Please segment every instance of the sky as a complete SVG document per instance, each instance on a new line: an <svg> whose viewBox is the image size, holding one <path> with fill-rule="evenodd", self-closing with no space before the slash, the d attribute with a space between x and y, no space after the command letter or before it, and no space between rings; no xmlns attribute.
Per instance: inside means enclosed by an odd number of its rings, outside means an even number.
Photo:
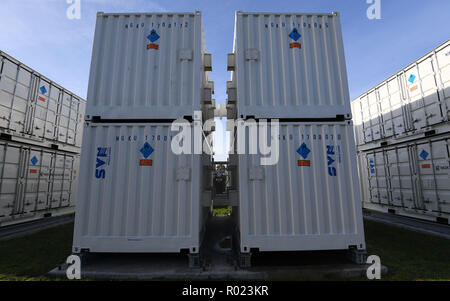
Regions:
<svg viewBox="0 0 450 301"><path fill-rule="evenodd" d="M82 97L86 98L96 15L97 11L110 12L174 12L202 11L207 50L213 56L213 71L210 76L215 83L215 97L218 103L224 103L226 98L226 82L230 77L226 64L226 54L232 52L234 28L234 15L236 10L267 12L340 12L349 81L350 95L352 99L369 89L450 38L450 0L379 0L381 4L381 19L368 19L366 12L373 0L227 0L223 1L209 0L80 0L81 14L80 19L69 19L65 13L73 0L0 0L0 49L33 68L47 77ZM225 135L216 142L217 149L223 149ZM223 130L223 123L218 125L217 130Z"/></svg>

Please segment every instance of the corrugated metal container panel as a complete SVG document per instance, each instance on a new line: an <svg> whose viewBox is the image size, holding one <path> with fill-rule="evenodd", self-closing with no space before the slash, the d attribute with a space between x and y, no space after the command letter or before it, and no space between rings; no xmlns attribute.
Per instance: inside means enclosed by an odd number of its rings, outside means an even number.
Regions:
<svg viewBox="0 0 450 301"><path fill-rule="evenodd" d="M351 122L338 123L309 124L303 123L284 123L280 124L279 144L280 154L278 164L271 166L260 166L261 155L239 155L239 183L241 252L249 252L252 247L263 251L318 250L347 249L351 246L356 246L360 249L364 249L365 245L361 203L361 199L356 166L356 157L353 131Z"/></svg>
<svg viewBox="0 0 450 301"><path fill-rule="evenodd" d="M425 57L414 63L404 70L404 82L406 86L407 97L408 101L412 124L412 128L417 130L443 122L448 121L448 109L443 101L442 103L439 97L440 84L438 84L436 76L439 72L436 65L436 55L433 51ZM447 47L446 52L450 51L450 47ZM450 46L450 41L446 44Z"/></svg>
<svg viewBox="0 0 450 301"><path fill-rule="evenodd" d="M236 70L233 76L237 85L238 115L273 118L336 118L336 115L344 115L347 119L351 117L350 101L341 27L338 14L260 13L237 12L236 17L234 49L236 65Z"/></svg>
<svg viewBox="0 0 450 301"><path fill-rule="evenodd" d="M364 136L366 141L378 140L381 138L382 126L381 119L379 115L379 104L377 100L377 96L376 90L368 93L365 97L361 98L361 107L364 129Z"/></svg>
<svg viewBox="0 0 450 301"><path fill-rule="evenodd" d="M0 52L0 129L6 133L23 137L29 137L35 140L46 140L81 147L82 133L85 108L85 101L79 97L71 93L3 52Z"/></svg>
<svg viewBox="0 0 450 301"><path fill-rule="evenodd" d="M0 141L0 224L13 221L19 222L23 219L42 212L52 212L52 210L57 209L75 206L77 185L78 181L79 155L23 144L4 141Z"/></svg>
<svg viewBox="0 0 450 301"><path fill-rule="evenodd" d="M87 116L99 116L105 119L158 119L179 118L187 115L192 116L194 110L199 110L201 106L202 96L207 80L203 62L205 50L201 12L189 13L98 14L95 33L88 93L88 101Z"/></svg>
<svg viewBox="0 0 450 301"><path fill-rule="evenodd" d="M364 129L362 123L362 114L353 114L354 130L356 145L360 145L364 143ZM358 101L354 101L351 103L352 111L353 112L359 112L361 109L361 103Z"/></svg>
<svg viewBox="0 0 450 301"><path fill-rule="evenodd" d="M182 249L188 249L194 253L198 253L205 214L201 206L202 186L201 155L175 155L171 149L171 143L177 133L171 131L171 124L96 124L92 123L85 130L82 158L80 188L75 221L74 252L79 252L83 249L88 249L92 252L123 252L128 253L163 252L178 252Z"/></svg>
<svg viewBox="0 0 450 301"><path fill-rule="evenodd" d="M418 140L398 145L360 153L359 167L363 186L363 198L365 202L398 208L402 208L424 214L435 215L443 214L450 215L450 134L443 136Z"/></svg>
<svg viewBox="0 0 450 301"><path fill-rule="evenodd" d="M400 138L437 127L449 121L450 103L450 75L450 40L445 43L396 74L354 100L352 107L354 119L359 132L363 133L362 137L358 139L358 145L361 145L384 139L393 139Z"/></svg>
<svg viewBox="0 0 450 301"><path fill-rule="evenodd" d="M373 137L372 140L376 140L381 137L389 137L402 135L407 130L408 126L405 116L406 112L403 107L403 101L399 76L398 78L397 76L389 79L379 86L378 91L379 106L379 111L378 115L382 121L382 126L378 129L382 132L379 136ZM366 140L370 142L370 139Z"/></svg>
<svg viewBox="0 0 450 301"><path fill-rule="evenodd" d="M450 41L447 41L443 46L436 51L436 59L438 72L437 76L437 80L439 87L439 95L441 103L445 104L447 111L448 120L450 120L450 60ZM441 107L444 109L444 106Z"/></svg>

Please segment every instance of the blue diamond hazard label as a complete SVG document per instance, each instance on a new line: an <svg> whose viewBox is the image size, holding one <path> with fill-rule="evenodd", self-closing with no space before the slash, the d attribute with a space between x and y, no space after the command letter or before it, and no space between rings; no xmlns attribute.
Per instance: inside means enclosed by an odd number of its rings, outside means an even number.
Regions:
<svg viewBox="0 0 450 301"><path fill-rule="evenodd" d="M297 151L297 153L305 159L306 159L311 151L304 142Z"/></svg>
<svg viewBox="0 0 450 301"><path fill-rule="evenodd" d="M159 39L160 37L154 29L153 29L150 34L150 35L147 36L148 39L153 43Z"/></svg>
<svg viewBox="0 0 450 301"><path fill-rule="evenodd" d="M371 174L375 174L376 170L375 169L375 163L373 158L370 158L369 161L370 172Z"/></svg>
<svg viewBox="0 0 450 301"><path fill-rule="evenodd" d="M427 159L429 155L429 153L427 151L423 150L422 151L420 154L420 156L423 160L427 160Z"/></svg>
<svg viewBox="0 0 450 301"><path fill-rule="evenodd" d="M297 29L295 27L289 35L289 37L295 41L299 41L298 40L301 36L301 34L299 34Z"/></svg>
<svg viewBox="0 0 450 301"><path fill-rule="evenodd" d="M410 83L414 83L414 82L416 78L417 77L413 74L411 74L408 80Z"/></svg>
<svg viewBox="0 0 450 301"><path fill-rule="evenodd" d="M34 165L36 165L38 162L39 161L35 155L31 160L31 163Z"/></svg>
<svg viewBox="0 0 450 301"><path fill-rule="evenodd" d="M148 142L146 142L143 147L140 151L146 160L154 151L154 150Z"/></svg>
<svg viewBox="0 0 450 301"><path fill-rule="evenodd" d="M45 86L41 86L43 87L40 87L40 90L42 94L46 94L47 90Z"/></svg>

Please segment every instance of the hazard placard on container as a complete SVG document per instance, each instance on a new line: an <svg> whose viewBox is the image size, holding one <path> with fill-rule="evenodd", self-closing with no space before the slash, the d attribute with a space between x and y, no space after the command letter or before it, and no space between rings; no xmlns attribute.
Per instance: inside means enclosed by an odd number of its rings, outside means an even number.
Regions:
<svg viewBox="0 0 450 301"><path fill-rule="evenodd" d="M151 160L140 160L140 166L151 166L153 165L153 161Z"/></svg>
<svg viewBox="0 0 450 301"><path fill-rule="evenodd" d="M298 162L298 166L303 166L307 167L311 166L310 161L308 160L299 160Z"/></svg>

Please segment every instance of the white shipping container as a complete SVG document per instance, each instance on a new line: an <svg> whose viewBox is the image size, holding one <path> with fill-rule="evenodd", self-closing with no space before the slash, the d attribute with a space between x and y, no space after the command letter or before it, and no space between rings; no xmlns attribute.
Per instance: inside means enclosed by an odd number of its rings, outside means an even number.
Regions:
<svg viewBox="0 0 450 301"><path fill-rule="evenodd" d="M88 93L88 106L87 111L88 119L98 116L104 119L175 119L185 116L193 116L194 110L200 110L203 101L211 101L212 86L209 82L207 71L211 70L211 56L205 53L205 45L201 12L193 13L176 13L98 14L96 25Z"/></svg>
<svg viewBox="0 0 450 301"><path fill-rule="evenodd" d="M352 102L352 108L357 136L357 145L361 145L384 139L395 139L429 130L449 121L450 103L450 39L424 56L381 83L374 88L363 94Z"/></svg>
<svg viewBox="0 0 450 301"><path fill-rule="evenodd" d="M242 117L253 116L257 118L335 118L341 116L347 119L351 118L350 101L342 35L339 17L338 13L324 14L292 13L250 13L237 11L236 18L233 54L228 57L228 70L233 70L232 79L236 88L228 88L228 98L230 102L237 101L238 109L238 115ZM233 98L237 92L237 100Z"/></svg>
<svg viewBox="0 0 450 301"><path fill-rule="evenodd" d="M256 248L263 251L339 250L355 247L359 250L365 250L365 245L360 190L356 165L356 154L352 126L350 121L337 123L281 123L279 137L279 163L271 166L260 166L261 155L239 155L238 176L239 180L240 250L244 253Z"/></svg>
<svg viewBox="0 0 450 301"><path fill-rule="evenodd" d="M43 214L58 212L64 207L73 213L76 199L79 165L79 155L40 147L6 141L0 141L0 225L16 223L43 216Z"/></svg>
<svg viewBox="0 0 450 301"><path fill-rule="evenodd" d="M83 123L86 103L84 100L63 88L5 53L0 52L0 132L41 141L52 141L81 148Z"/></svg>
<svg viewBox="0 0 450 301"><path fill-rule="evenodd" d="M142 124L136 123L124 124L90 123L85 130L83 147L79 196L76 212L73 251L77 253L87 250L102 253L177 253L186 248L192 253L198 253L201 241L203 225L209 209L202 207L202 200L211 203L211 195L203 191L202 155L175 155L171 149L171 143L177 133L171 131L171 124Z"/></svg>
<svg viewBox="0 0 450 301"><path fill-rule="evenodd" d="M450 218L450 133L439 137L427 138L369 151L359 153L359 167L364 203L368 205L375 204L388 208L405 210L419 215Z"/></svg>

